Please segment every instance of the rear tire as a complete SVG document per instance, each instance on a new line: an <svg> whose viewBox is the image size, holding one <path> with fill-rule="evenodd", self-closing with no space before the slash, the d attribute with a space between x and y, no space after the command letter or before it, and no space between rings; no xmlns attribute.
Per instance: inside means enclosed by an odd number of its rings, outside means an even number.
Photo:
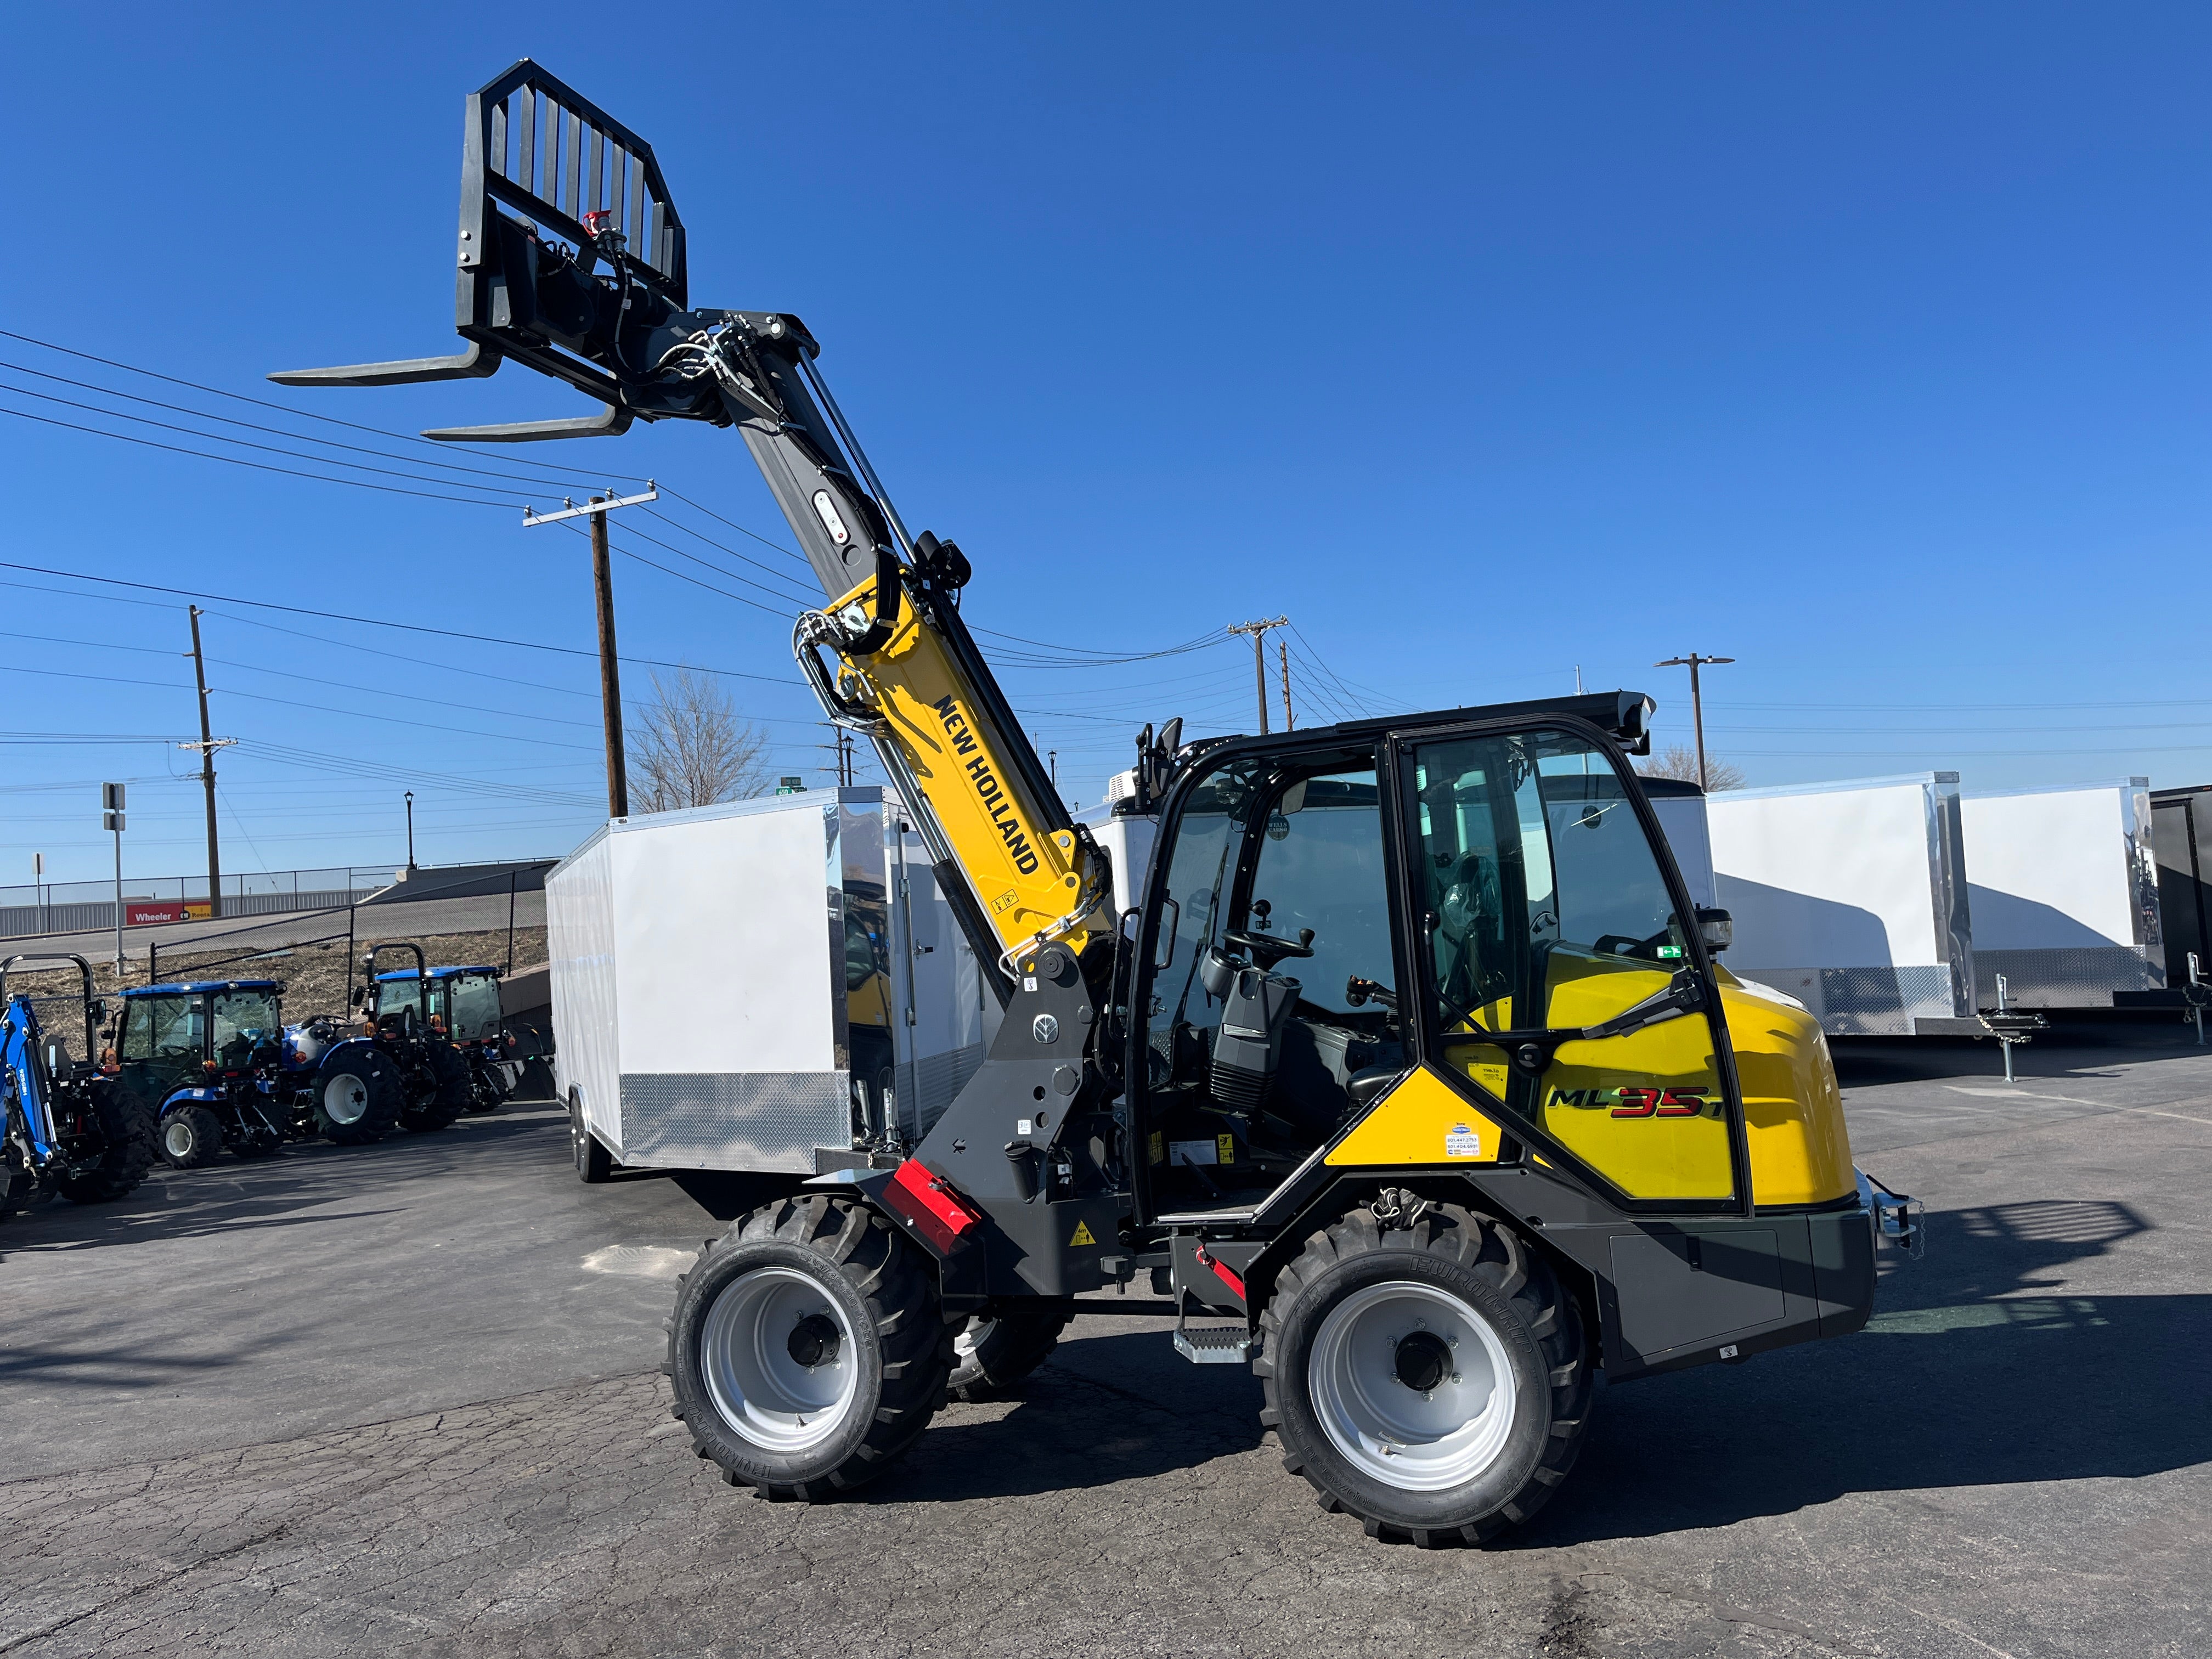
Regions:
<svg viewBox="0 0 2212 1659"><path fill-rule="evenodd" d="M1479 1543L1532 1516L1570 1471L1582 1443L1590 1404L1592 1363L1579 1308L1541 1256L1516 1234L1460 1206L1413 1202L1387 1229L1365 1208L1315 1234L1280 1276L1261 1316L1262 1352L1253 1366L1264 1385L1263 1423L1279 1431L1287 1470L1308 1478L1325 1510L1358 1516L1371 1536L1419 1544Z"/></svg>
<svg viewBox="0 0 2212 1659"><path fill-rule="evenodd" d="M190 1103L172 1109L163 1115L160 1125L160 1150L161 1157L174 1169L202 1168L214 1162L222 1147L222 1133L220 1120L205 1106Z"/></svg>
<svg viewBox="0 0 2212 1659"><path fill-rule="evenodd" d="M955 1331L943 1321L933 1272L920 1253L877 1213L851 1201L812 1194L753 1211L708 1249L684 1279L671 1323L667 1369L675 1389L675 1415L688 1424L697 1452L720 1465L730 1485L750 1485L765 1496L819 1502L874 1480L918 1437L945 1400Z"/></svg>
<svg viewBox="0 0 2212 1659"><path fill-rule="evenodd" d="M399 1120L403 1127L412 1133L432 1133L448 1127L469 1107L471 1093L467 1062L448 1045L435 1037L424 1044L424 1063L435 1082L434 1089L422 1103L404 1108Z"/></svg>
<svg viewBox="0 0 2212 1659"><path fill-rule="evenodd" d="M569 1122L572 1141L572 1158L579 1179L586 1184L604 1184L611 1180L614 1165L611 1155L590 1131L583 1119L580 1099L572 1094L569 1104Z"/></svg>
<svg viewBox="0 0 2212 1659"><path fill-rule="evenodd" d="M1073 1315L1063 1303L1048 1302L1004 1304L993 1314L974 1316L956 1335L954 1368L947 1382L950 1393L964 1402L991 1398L1028 1376L1051 1355Z"/></svg>
<svg viewBox="0 0 2212 1659"><path fill-rule="evenodd" d="M349 1146L371 1144L396 1127L399 1117L402 1081L397 1066L382 1054L364 1042L344 1044L325 1058L313 1083L311 1104L315 1132L336 1144Z"/></svg>
<svg viewBox="0 0 2212 1659"><path fill-rule="evenodd" d="M88 1085L91 1114L103 1144L99 1161L88 1171L57 1181L56 1188L64 1199L81 1204L113 1201L127 1195L143 1182L156 1158L156 1127L154 1113L134 1092L118 1082L96 1079Z"/></svg>

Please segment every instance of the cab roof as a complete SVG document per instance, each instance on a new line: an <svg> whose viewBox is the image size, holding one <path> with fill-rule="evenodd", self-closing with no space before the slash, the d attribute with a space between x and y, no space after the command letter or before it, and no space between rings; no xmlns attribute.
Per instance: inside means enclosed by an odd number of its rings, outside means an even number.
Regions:
<svg viewBox="0 0 2212 1659"><path fill-rule="evenodd" d="M163 994L194 994L232 990L255 990L276 993L279 988L278 982L272 980L246 980L172 982L151 986L126 988L119 994L126 1000Z"/></svg>
<svg viewBox="0 0 2212 1659"><path fill-rule="evenodd" d="M441 980L467 974L497 974L501 971L495 965L477 964L472 965L438 966L428 969L427 976L433 980ZM415 981L418 975L412 969L382 973L376 975L376 982L380 983L402 981Z"/></svg>

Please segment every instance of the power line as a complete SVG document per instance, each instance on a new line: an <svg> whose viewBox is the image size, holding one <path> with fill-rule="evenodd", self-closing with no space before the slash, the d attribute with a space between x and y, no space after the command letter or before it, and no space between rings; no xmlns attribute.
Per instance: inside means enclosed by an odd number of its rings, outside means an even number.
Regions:
<svg viewBox="0 0 2212 1659"><path fill-rule="evenodd" d="M374 483L363 480L343 479L234 457L229 457L112 432L0 406L0 414L144 447L215 460L246 468L386 493L458 502L469 505L507 507L520 505Z"/></svg>
<svg viewBox="0 0 2212 1659"><path fill-rule="evenodd" d="M157 592L192 599L207 599L314 618L398 629L473 642L595 659L595 650L522 641L386 619L371 618L276 603L29 565L15 562L0 561L0 568L143 591ZM622 661L670 668L690 667L698 672L781 684L798 684L798 681L744 672L624 656Z"/></svg>
<svg viewBox="0 0 2212 1659"><path fill-rule="evenodd" d="M0 328L0 337L12 338L64 355L220 397L314 421L424 447L442 453L467 453L485 459L495 459L470 446L453 446L407 433L369 426L185 380L130 363L104 357L11 331ZM548 471L573 473L580 479L620 478L634 482L644 481L635 475L582 471L549 465Z"/></svg>

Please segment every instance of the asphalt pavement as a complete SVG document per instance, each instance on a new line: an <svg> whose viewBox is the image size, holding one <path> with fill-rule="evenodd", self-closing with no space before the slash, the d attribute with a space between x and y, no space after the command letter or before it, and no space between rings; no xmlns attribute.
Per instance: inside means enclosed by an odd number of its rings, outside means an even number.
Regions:
<svg viewBox="0 0 2212 1659"><path fill-rule="evenodd" d="M1258 1387L1241 1369L1185 1365L1155 1316L1089 1316L1017 1399L947 1409L902 1465L855 1501L774 1505L722 1485L666 1413L658 1328L689 1251L750 1200L742 1182L637 1176L590 1189L574 1181L558 1115L527 1108L362 1150L303 1146L271 1164L161 1176L120 1206L46 1209L0 1228L0 1654L1097 1654L2142 1656L2211 1653L2212 1425L2201 1381L2212 1368L2212 1058L2174 1027L2073 1030L2028 1049L2010 1086L1986 1044L1839 1044L1856 1152L1864 1166L1928 1204L1927 1257L1887 1260L1875 1322L1860 1335L1602 1391L1582 1462L1534 1526L1499 1549L1427 1553L1378 1544L1314 1504L1257 1423Z"/></svg>

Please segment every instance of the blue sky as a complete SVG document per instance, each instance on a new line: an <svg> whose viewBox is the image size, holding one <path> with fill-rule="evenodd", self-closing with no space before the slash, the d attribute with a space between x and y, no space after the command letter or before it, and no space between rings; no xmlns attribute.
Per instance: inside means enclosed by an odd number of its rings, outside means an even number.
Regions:
<svg viewBox="0 0 2212 1659"><path fill-rule="evenodd" d="M0 265L0 328L284 406L277 414L0 338L0 407L252 459L250 453L40 401L29 391L278 445L297 444L42 380L25 369L401 453L421 447L317 425L313 413L391 430L585 411L537 376L374 392L295 392L261 383L265 370L451 350L450 263L463 93L528 54L651 138L689 228L695 301L798 312L825 343L822 364L909 524L959 539L976 565L970 620L1028 637L1133 653L1286 612L1299 718L1509 699L1626 683L1661 698L1663 741L1687 736L1687 686L1652 661L1693 649L1739 658L1708 678L1708 738L1759 784L1952 767L1972 789L2147 774L2161 785L2212 778L2212 691L2199 685L2207 491L2207 13L2184 6L1680 7L659 7L635 36L605 7L503 8L13 8L3 22L15 254ZM337 621L365 617L588 651L592 627L585 543L513 512L299 480L39 424L0 415L10 562L204 592L222 774L226 869L397 861L409 786L423 861L566 850L593 824L603 793L592 659ZM181 599L0 568L0 692L9 698L0 882L104 874L96 782L133 779L127 871L192 871L203 859ZM829 755L789 657L772 552L675 501L635 550L721 592L618 559L617 608L625 653L768 677L724 681L776 744L776 769L819 779ZM1007 686L1073 795L1093 799L1139 723L1183 714L1194 733L1253 724L1249 648L1223 644L1113 670L1008 665ZM497 458L545 477L657 477L722 519L780 540L783 528L732 434L670 424Z"/></svg>

